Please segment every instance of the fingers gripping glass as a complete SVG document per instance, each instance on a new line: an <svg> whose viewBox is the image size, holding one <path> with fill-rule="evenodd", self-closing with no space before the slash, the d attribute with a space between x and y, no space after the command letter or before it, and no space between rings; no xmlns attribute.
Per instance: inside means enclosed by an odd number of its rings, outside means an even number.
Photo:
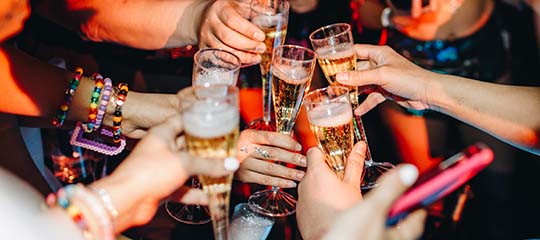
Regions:
<svg viewBox="0 0 540 240"><path fill-rule="evenodd" d="M239 132L238 88L230 86L220 85L214 85L206 87L198 86L184 89L179 93L181 108L181 113L184 124L185 140L188 153L196 158L209 159L223 161L230 158L236 158L237 141ZM229 225L229 201L233 174L229 174L221 177L215 177L203 175L198 176L204 192L208 195L210 214L212 219L214 234L214 238L219 240L226 239Z"/></svg>
<svg viewBox="0 0 540 240"><path fill-rule="evenodd" d="M303 47L290 45L281 45L274 49L272 63L271 65L273 78L272 85L273 107L274 105L277 131L283 134L291 135L302 101L304 95L309 89L314 70L316 63L316 53L309 49ZM295 212L296 200L293 196L285 192L281 191L279 187L273 186L271 189L257 192L250 196L248 201L250 205L255 211L268 216L279 217L291 215Z"/></svg>
<svg viewBox="0 0 540 240"><path fill-rule="evenodd" d="M336 80L336 76L338 72L353 71L356 69L356 55L354 49L354 42L350 25L345 23L338 23L323 27L310 34L310 40L314 49L318 55L318 62L327 80L331 86L343 86L348 88L353 111L359 106L359 96L373 88L372 86L361 88L341 85ZM370 189L378 185L377 179L389 169L394 168L393 164L386 162L373 162L370 151L368 146L366 157L365 166L361 189ZM355 142L362 141L368 143L364 129L363 123L361 118L353 114L353 126Z"/></svg>
<svg viewBox="0 0 540 240"><path fill-rule="evenodd" d="M237 56L225 50L210 48L200 49L194 56L193 77L193 86L202 86L207 87L215 85L226 85L235 86L237 81L241 62ZM202 206L198 204L194 205L187 205L177 202L167 201L165 205L168 214L177 221L188 224L204 224L211 221L209 210L206 206ZM196 177L192 177L191 184L191 188L200 188L200 183ZM217 95L223 91L218 89ZM211 90L212 88L207 89Z"/></svg>
<svg viewBox="0 0 540 240"><path fill-rule="evenodd" d="M261 59L260 66L262 81L262 97L263 117L259 119L254 120L248 124L247 128L268 131L275 131L275 124L272 120L272 110L271 106L272 102L271 90L272 86L272 74L270 66L271 64L273 49L278 46L284 44L288 24L289 4L287 0L252 0L250 7L250 21L264 32L265 36L264 42L266 46L266 51L261 54Z"/></svg>

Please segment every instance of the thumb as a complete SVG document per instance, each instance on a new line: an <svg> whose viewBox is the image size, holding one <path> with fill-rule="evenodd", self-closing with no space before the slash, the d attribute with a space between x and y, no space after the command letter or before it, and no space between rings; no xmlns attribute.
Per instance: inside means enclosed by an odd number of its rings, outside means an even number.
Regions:
<svg viewBox="0 0 540 240"><path fill-rule="evenodd" d="M354 86L378 85L381 85L381 68L379 67L370 69L351 71L341 72L336 75L336 80L340 83L345 85Z"/></svg>
<svg viewBox="0 0 540 240"><path fill-rule="evenodd" d="M306 155L307 161L307 171L319 171L319 169L326 169L330 170L326 164L324 155L321 151L321 150L316 147L313 147L308 150Z"/></svg>
<svg viewBox="0 0 540 240"><path fill-rule="evenodd" d="M409 187L415 182L418 177L418 170L414 165L410 164L400 164L399 166L392 170L382 176L381 181L381 185L366 195L365 201L370 201L376 209L380 209L380 213L386 214L389 210L393 202Z"/></svg>
<svg viewBox="0 0 540 240"><path fill-rule="evenodd" d="M366 153L367 146L365 142L361 141L356 144L353 149L349 155L346 165L345 170L343 181L353 185L359 190L360 186Z"/></svg>
<svg viewBox="0 0 540 240"><path fill-rule="evenodd" d="M170 117L164 122L156 126L151 128L149 132L156 135L160 137L171 141L177 137L183 130L183 125L181 115L178 113Z"/></svg>

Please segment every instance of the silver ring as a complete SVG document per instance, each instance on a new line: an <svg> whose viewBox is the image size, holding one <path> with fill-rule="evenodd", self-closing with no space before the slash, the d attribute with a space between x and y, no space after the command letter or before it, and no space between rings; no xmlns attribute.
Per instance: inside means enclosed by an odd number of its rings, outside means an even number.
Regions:
<svg viewBox="0 0 540 240"><path fill-rule="evenodd" d="M239 150L242 152L245 152L243 153L248 154L248 147L244 145L242 145Z"/></svg>
<svg viewBox="0 0 540 240"><path fill-rule="evenodd" d="M262 156L263 157L269 159L270 157L270 155L268 151L258 147L255 147L255 152L256 152Z"/></svg>

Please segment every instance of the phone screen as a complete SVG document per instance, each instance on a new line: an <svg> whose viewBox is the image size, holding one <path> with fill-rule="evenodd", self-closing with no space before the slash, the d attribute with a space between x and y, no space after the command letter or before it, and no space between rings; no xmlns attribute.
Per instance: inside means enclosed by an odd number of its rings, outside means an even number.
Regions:
<svg viewBox="0 0 540 240"><path fill-rule="evenodd" d="M401 219L408 215L408 213L420 208L428 206L434 202L446 196L457 189L464 184L479 172L490 164L493 159L493 152L486 146L482 144L475 144L446 159L436 166L420 176L415 184L400 197L394 204L389 212L389 217L386 225L391 226L395 224Z"/></svg>

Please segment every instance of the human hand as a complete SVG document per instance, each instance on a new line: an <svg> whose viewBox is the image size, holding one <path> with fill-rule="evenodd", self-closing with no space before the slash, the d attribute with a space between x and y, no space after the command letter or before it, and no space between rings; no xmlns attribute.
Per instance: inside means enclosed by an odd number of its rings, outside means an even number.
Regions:
<svg viewBox="0 0 540 240"><path fill-rule="evenodd" d="M206 198L202 191L195 189L181 188L190 175L202 174L217 177L233 173L238 167L239 163L235 160L225 162L213 159L196 159L183 150L183 138L176 138L182 132L182 122L179 114L171 117L164 123L152 128L148 132L124 161L110 176L92 184L92 187L105 189L110 195L114 205L120 214L116 222L116 230L120 231L130 226L143 224L149 221L155 213L160 201L176 192L179 201L206 204Z"/></svg>
<svg viewBox="0 0 540 240"><path fill-rule="evenodd" d="M321 239L368 239L372 240L393 239L398 239L402 240L411 239L418 239L423 232L425 217L426 219L426 210L417 210L400 222L397 226L389 228L386 225L387 215L392 204L405 190L415 182L418 176L418 170L413 166L409 164L403 164L383 175L381 181L381 185L367 194L362 201L351 208L343 212L340 216L336 218L329 230Z"/></svg>
<svg viewBox="0 0 540 240"><path fill-rule="evenodd" d="M264 52L266 48L264 43L265 35L260 29L251 23L246 18L242 16L243 11L238 11L239 5L229 0L217 0L209 7L201 24L199 32L199 47L202 48L206 47L219 48L230 51L239 57L244 65L250 65L258 63L261 59L259 54Z"/></svg>
<svg viewBox="0 0 540 240"><path fill-rule="evenodd" d="M406 59L387 46L378 46L358 44L355 47L356 54L359 59L368 61L361 62L355 71L337 73L337 81L342 84L356 86L376 85L379 86L378 91L373 92L368 95L365 101L363 101L355 111L355 114L362 115L387 99L390 99L407 108L422 110L431 108L430 103L431 94L433 94L431 87L431 82L437 78L437 74L427 70L422 69Z"/></svg>
<svg viewBox="0 0 540 240"><path fill-rule="evenodd" d="M363 142L359 142L354 147L350 154L346 164L344 177L342 181L326 164L323 153L317 148L312 148L307 152L308 166L307 171L298 188L297 219L299 229L304 239L313 239L321 236L333 224L339 213L351 207L362 199L360 188L366 150L366 144ZM335 238L338 239L349 239L347 238Z"/></svg>
<svg viewBox="0 0 540 240"><path fill-rule="evenodd" d="M238 157L242 163L235 176L240 181L280 187L285 188L291 188L296 187L295 181L300 181L303 177L305 173L303 171L287 167L273 161L277 161L292 164L303 167L306 167L306 157L295 152L301 150L301 145L289 136L280 133L248 129L241 132L238 145Z"/></svg>
<svg viewBox="0 0 540 240"><path fill-rule="evenodd" d="M134 92L130 92L127 97L122 109L122 134L130 138L138 139L142 137L146 134L148 129L161 123L173 115L179 113L179 104L178 97L173 94L153 94ZM114 111L114 104L109 104L107 107L107 113L105 116L104 122L112 123L112 119Z"/></svg>

